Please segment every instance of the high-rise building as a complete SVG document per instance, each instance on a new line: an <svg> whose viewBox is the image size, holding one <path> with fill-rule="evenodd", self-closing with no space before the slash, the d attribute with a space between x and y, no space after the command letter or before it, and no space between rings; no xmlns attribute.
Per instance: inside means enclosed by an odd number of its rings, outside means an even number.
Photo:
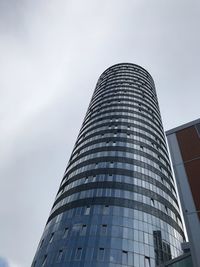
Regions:
<svg viewBox="0 0 200 267"><path fill-rule="evenodd" d="M181 254L181 243L184 239L180 214L166 144L154 83L152 78L148 72L138 65L127 63L114 65L103 72L98 81L74 148L68 164L35 256L32 266L36 267L45 266L86 267L153 267Z"/></svg>
<svg viewBox="0 0 200 267"><path fill-rule="evenodd" d="M185 223L190 244L190 248L194 267L200 267L200 119L199 119L175 128L166 132L169 146L176 179Z"/></svg>

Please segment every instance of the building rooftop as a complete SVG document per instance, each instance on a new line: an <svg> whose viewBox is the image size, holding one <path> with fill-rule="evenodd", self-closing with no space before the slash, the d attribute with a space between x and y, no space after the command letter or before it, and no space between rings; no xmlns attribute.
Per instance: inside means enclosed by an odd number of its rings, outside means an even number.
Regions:
<svg viewBox="0 0 200 267"><path fill-rule="evenodd" d="M194 120L185 124L182 125L174 128L165 132L167 134L165 135L169 135L171 134L179 131L192 126L198 124L200 124L200 119L195 119L197 120Z"/></svg>

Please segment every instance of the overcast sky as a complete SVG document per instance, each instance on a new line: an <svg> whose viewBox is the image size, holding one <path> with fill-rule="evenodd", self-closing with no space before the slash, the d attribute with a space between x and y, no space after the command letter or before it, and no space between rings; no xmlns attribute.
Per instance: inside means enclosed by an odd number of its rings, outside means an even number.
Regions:
<svg viewBox="0 0 200 267"><path fill-rule="evenodd" d="M192 120L199 118L200 82L200 2L191 0L47 0L0 0L0 114L1 118L0 131L0 177L1 181L0 190L0 267L26 267L30 266L61 180L64 171L99 75L108 67L114 64L122 62L131 62L141 65L150 72L155 82L165 131Z"/></svg>

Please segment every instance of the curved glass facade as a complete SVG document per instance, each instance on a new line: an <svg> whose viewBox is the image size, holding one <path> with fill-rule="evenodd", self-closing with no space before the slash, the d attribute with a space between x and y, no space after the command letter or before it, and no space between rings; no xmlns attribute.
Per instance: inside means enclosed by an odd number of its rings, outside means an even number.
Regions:
<svg viewBox="0 0 200 267"><path fill-rule="evenodd" d="M98 81L78 137L59 189L33 262L31 266L100 267L152 267L181 254L180 244L184 238L178 204L168 154L154 83L149 73L138 65L126 63L121 63L108 68L100 77Z"/></svg>

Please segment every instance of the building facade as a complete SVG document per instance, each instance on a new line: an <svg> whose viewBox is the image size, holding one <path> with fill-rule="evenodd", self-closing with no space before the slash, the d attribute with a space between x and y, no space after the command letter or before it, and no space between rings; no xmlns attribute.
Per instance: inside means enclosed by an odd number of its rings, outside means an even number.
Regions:
<svg viewBox="0 0 200 267"><path fill-rule="evenodd" d="M35 256L32 265L34 267L46 266L85 267L154 267L181 254L181 243L184 239L184 235L177 200L160 113L153 79L147 71L138 65L127 63L114 65L103 72L98 81L87 112L64 175Z"/></svg>
<svg viewBox="0 0 200 267"><path fill-rule="evenodd" d="M191 253L194 267L200 266L200 200L200 119L198 119L168 131L166 132L169 146L176 179L181 203L186 227L189 240Z"/></svg>

